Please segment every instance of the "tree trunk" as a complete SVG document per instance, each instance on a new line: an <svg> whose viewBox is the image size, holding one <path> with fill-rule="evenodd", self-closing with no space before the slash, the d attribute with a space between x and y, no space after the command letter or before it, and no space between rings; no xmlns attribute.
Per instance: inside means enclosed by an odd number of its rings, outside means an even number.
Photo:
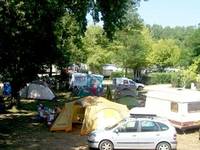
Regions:
<svg viewBox="0 0 200 150"><path fill-rule="evenodd" d="M49 77L52 77L52 64L50 64L49 67Z"/></svg>
<svg viewBox="0 0 200 150"><path fill-rule="evenodd" d="M20 106L20 99L19 90L21 89L21 85L22 86L20 82L16 81L12 80L14 81L11 81L11 86L12 90L11 95L12 99L13 99L16 101L12 103L14 103L14 105Z"/></svg>
<svg viewBox="0 0 200 150"><path fill-rule="evenodd" d="M128 69L129 68L125 67L125 77L127 77Z"/></svg>

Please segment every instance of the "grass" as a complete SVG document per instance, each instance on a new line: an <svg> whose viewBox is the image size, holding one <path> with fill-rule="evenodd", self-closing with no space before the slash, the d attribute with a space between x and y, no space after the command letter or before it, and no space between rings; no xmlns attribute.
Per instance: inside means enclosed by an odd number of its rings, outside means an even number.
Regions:
<svg viewBox="0 0 200 150"><path fill-rule="evenodd" d="M20 110L14 107L3 114L0 114L0 150L42 150L87 150L87 136L80 136L80 131L81 125L77 124L73 125L73 131L69 133L61 132L50 132L48 127L45 122L39 122L35 117L37 113L37 107L38 101L22 100L22 104ZM178 150L198 150L200 146L200 142L198 139L198 132L194 132L185 134L178 134L177 138L178 140ZM64 103L73 100L69 98L69 93L57 93L58 97L57 105L62 107ZM128 105L132 105L135 100L131 99L123 99L122 102ZM43 101L41 102L51 107L54 105L48 101Z"/></svg>
<svg viewBox="0 0 200 150"><path fill-rule="evenodd" d="M136 106L138 106L138 102L136 98L137 97L130 97L126 96L128 97L123 97L119 99L117 99L117 102L121 104L128 105L126 106L130 109Z"/></svg>
<svg viewBox="0 0 200 150"><path fill-rule="evenodd" d="M54 106L56 105L62 107L64 103L69 101L69 93L57 93L59 99L55 102L49 101L27 100L22 99L20 109L15 106L10 109L7 110L4 114L0 114L0 149L9 150L19 149L22 147L27 147L27 143L30 147L32 144L33 148L30 149L38 149L37 142L40 141L46 137L51 137L51 131L50 133L48 127L45 122L40 122L36 119L37 111L37 105L40 103L50 108L56 107Z"/></svg>

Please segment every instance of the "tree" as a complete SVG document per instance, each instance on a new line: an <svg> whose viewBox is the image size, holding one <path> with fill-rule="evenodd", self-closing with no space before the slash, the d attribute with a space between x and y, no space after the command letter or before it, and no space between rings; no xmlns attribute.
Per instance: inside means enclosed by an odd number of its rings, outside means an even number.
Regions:
<svg viewBox="0 0 200 150"><path fill-rule="evenodd" d="M115 43L118 43L118 49L117 47L114 54L115 62L118 63L121 67L125 68L125 74L127 74L127 69L133 69L136 76L141 69L146 66L146 53L149 48L148 47L149 45L145 36L147 36L147 31L143 26L142 20L140 19L138 14L137 13L136 9L129 9L129 10L126 16L126 26L123 27L123 29L116 32L115 41Z"/></svg>
<svg viewBox="0 0 200 150"><path fill-rule="evenodd" d="M188 38L187 42L187 46L192 49L193 53L194 58L195 57L200 55L200 28L196 29L196 31Z"/></svg>
<svg viewBox="0 0 200 150"><path fill-rule="evenodd" d="M5 64L0 67L1 74L6 80L10 80L13 90L12 96L17 97L17 93L22 86L27 82L32 80L36 78L37 74L44 69L44 67L54 62L56 54L56 45L54 37L53 28L55 21L61 16L64 11L63 3L59 1L21 1L1 1L0 8L0 13L1 17L0 22L0 50L1 56L0 60L1 64Z"/></svg>
<svg viewBox="0 0 200 150"><path fill-rule="evenodd" d="M123 28L123 24L124 26L126 23L126 19L125 15L130 7L130 6L134 8L139 5L140 0L92 0L91 2L91 6L93 6L93 9L91 9L91 13L95 22L96 20L97 22L102 19L104 21L104 25L103 28L109 38L112 38L113 34L119 29ZM100 13L102 17L100 19Z"/></svg>
<svg viewBox="0 0 200 150"><path fill-rule="evenodd" d="M148 62L149 60L150 64L155 65L160 69L162 70L166 67L174 67L178 62L180 58L181 51L179 47L177 45L175 41L171 39L167 39L169 40L159 40L159 41L154 43L152 47L152 50L148 56Z"/></svg>
<svg viewBox="0 0 200 150"><path fill-rule="evenodd" d="M82 41L83 41L83 50L81 50L85 52L86 60L86 62L89 66L91 70L91 71L100 73L103 70L101 69L103 64L110 63L112 51L108 51L110 50L108 49L111 42L105 35L104 32L103 28L99 26L89 26L85 34L85 36Z"/></svg>
<svg viewBox="0 0 200 150"><path fill-rule="evenodd" d="M115 30L123 24L122 19L127 9L128 5L132 4L135 5L140 1L138 0L85 0L69 0L65 1L61 0L44 0L40 1L24 0L1 0L0 4L0 72L4 79L11 81L13 89L12 96L17 97L19 89L26 83L36 78L38 73L44 71L46 67L52 64L57 64L70 62L70 60L75 53L74 50L77 50L80 45L79 39L80 39L86 29L87 22L86 19L87 12L93 11L97 14L101 13L104 24L104 28L108 37L112 36ZM98 17L94 17L97 21Z"/></svg>
<svg viewBox="0 0 200 150"><path fill-rule="evenodd" d="M61 68L65 68L69 63L75 62L79 62L79 61L83 62L85 54L81 51L80 50L81 44L80 35L79 33L81 32L77 22L73 16L66 12L63 17L60 18L58 22L57 21L54 27L54 34L56 38L56 47L59 51L58 52L58 56L55 64Z"/></svg>

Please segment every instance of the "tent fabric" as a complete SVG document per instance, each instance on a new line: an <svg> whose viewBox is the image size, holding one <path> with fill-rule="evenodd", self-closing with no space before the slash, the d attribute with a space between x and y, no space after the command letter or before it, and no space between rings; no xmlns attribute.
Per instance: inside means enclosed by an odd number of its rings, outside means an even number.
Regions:
<svg viewBox="0 0 200 150"><path fill-rule="evenodd" d="M92 131L96 129L103 129L106 127L111 126L117 123L123 119L123 118L128 116L129 111L126 105L119 104L114 102L112 102L102 97L93 97L89 96L89 97L84 98L82 103L84 107L86 107L84 118L81 130L81 135L86 135Z"/></svg>
<svg viewBox="0 0 200 150"><path fill-rule="evenodd" d="M82 123L84 118L85 110L86 109L79 104L76 104L76 102L73 106L73 118L72 122L75 123Z"/></svg>
<svg viewBox="0 0 200 150"><path fill-rule="evenodd" d="M55 94L53 92L48 86L46 82L40 81L34 81L30 83L25 87L21 90L20 91L20 97L23 98L31 99L46 100L52 100L56 98Z"/></svg>
<svg viewBox="0 0 200 150"><path fill-rule="evenodd" d="M65 105L61 112L54 122L51 128L50 127L50 131L63 131L67 132L72 130L72 126L73 112L73 102L69 102L71 103L65 103Z"/></svg>

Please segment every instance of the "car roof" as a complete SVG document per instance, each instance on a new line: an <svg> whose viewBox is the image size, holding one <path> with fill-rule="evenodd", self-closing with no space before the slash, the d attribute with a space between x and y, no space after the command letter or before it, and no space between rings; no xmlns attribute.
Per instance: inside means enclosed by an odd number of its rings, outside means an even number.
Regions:
<svg viewBox="0 0 200 150"><path fill-rule="evenodd" d="M161 117L153 115L143 116L136 116L138 117L131 115L127 118L128 121L135 120L142 121L140 120L145 120L158 122L167 123L168 124L169 123L168 119Z"/></svg>

